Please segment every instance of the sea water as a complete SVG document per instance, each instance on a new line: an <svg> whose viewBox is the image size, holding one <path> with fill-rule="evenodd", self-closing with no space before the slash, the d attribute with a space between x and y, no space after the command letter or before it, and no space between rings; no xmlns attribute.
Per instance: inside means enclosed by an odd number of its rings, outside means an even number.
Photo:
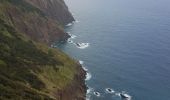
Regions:
<svg viewBox="0 0 170 100"><path fill-rule="evenodd" d="M57 46L69 55L74 58L81 61L83 68L87 70L88 74L87 75L86 83L89 88L87 96L87 100L122 100L119 94L123 91L130 96L131 96L131 100L170 100L170 5L170 0L65 0L70 10L74 15L75 19L77 20L76 23L70 24L65 27L65 31L75 37L70 39L72 43L65 43ZM89 45L82 45L85 47L79 47L76 43L85 43ZM110 92L106 91L109 87L111 89L115 92Z"/></svg>

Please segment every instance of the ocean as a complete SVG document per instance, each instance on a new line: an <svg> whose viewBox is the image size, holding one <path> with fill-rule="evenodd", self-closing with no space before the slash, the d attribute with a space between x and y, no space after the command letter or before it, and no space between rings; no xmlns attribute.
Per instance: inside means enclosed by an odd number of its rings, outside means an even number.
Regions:
<svg viewBox="0 0 170 100"><path fill-rule="evenodd" d="M69 8L76 20L73 24L69 24L65 27L65 31L72 35L72 38L69 39L67 43L62 43L56 46L75 59L79 60L82 65L87 71L88 73L86 81L87 86L89 87L87 95L87 100L122 100L120 93L124 92L130 96L130 100L170 100L170 5L170 0L103 0L65 0ZM108 87L111 91L108 91Z"/></svg>

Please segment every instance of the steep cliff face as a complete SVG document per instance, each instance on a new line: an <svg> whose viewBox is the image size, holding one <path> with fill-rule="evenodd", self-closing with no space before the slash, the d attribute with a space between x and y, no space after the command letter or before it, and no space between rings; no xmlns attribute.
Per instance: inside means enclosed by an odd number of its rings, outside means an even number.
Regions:
<svg viewBox="0 0 170 100"><path fill-rule="evenodd" d="M64 32L62 26L68 23L73 21L74 19L68 10L67 6L65 4L62 0L5 0L1 0L1 2L0 6L1 12L0 16L5 18L8 23L12 24L16 29L22 33L24 33L29 36L29 37L35 41L42 42L48 44L53 43L51 42L57 41L64 40L69 37L67 33Z"/></svg>
<svg viewBox="0 0 170 100"><path fill-rule="evenodd" d="M63 0L26 0L26 1L40 9L48 16L53 19L57 20L60 24L64 25L69 23L73 21L74 21L74 19L70 12L69 12L68 8L64 2Z"/></svg>
<svg viewBox="0 0 170 100"><path fill-rule="evenodd" d="M63 40L67 38L68 34L64 32L61 24L59 23L65 24L73 20L73 18L70 14L65 4L62 0L32 0L28 1L24 0L0 0L0 100L85 100L86 88L84 80L86 72L82 69L80 64L73 59L69 57L58 49L49 48L46 44L49 44L57 40ZM63 13L67 13L70 17L66 21L58 19L51 14L48 14L44 9L46 8L50 10L50 2L54 6L65 7ZM40 6L37 2L44 4ZM56 15L61 17L65 15Z"/></svg>

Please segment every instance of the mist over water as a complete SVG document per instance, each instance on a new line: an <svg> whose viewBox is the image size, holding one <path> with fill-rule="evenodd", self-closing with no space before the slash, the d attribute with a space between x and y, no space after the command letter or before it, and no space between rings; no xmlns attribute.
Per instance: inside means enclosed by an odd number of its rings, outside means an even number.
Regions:
<svg viewBox="0 0 170 100"><path fill-rule="evenodd" d="M126 93L132 96L132 100L170 100L170 5L169 7L170 1L168 0L103 0L65 0L70 10L73 14L77 22L72 25L66 26L65 31L77 37L71 38L71 43L66 43L59 46L59 48L74 58L78 60L82 60L84 68L88 69L88 71L91 76L87 83L91 90L89 93L90 100L122 100L118 94L122 91L126 91ZM74 43L86 43L90 44L85 48L81 49ZM115 93L107 93L105 88L109 88L114 89ZM94 95L100 92L100 96Z"/></svg>

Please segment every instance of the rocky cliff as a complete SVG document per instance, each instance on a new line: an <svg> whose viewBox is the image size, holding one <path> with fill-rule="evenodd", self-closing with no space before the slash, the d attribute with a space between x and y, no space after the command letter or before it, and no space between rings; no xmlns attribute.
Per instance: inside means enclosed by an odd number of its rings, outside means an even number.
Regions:
<svg viewBox="0 0 170 100"><path fill-rule="evenodd" d="M85 100L86 88L84 80L86 72L81 68L81 65L58 49L49 48L48 45L53 42L67 39L68 34L64 32L62 26L74 20L69 11L63 0L0 0L0 100Z"/></svg>
<svg viewBox="0 0 170 100"><path fill-rule="evenodd" d="M4 17L8 23L12 24L19 32L24 33L29 36L29 37L35 41L44 43L49 44L55 41L65 40L68 36L69 37L67 33L64 32L62 26L71 22L75 20L74 19L68 10L68 8L62 0L1 0L0 8L1 10L1 17Z"/></svg>
<svg viewBox="0 0 170 100"><path fill-rule="evenodd" d="M26 1L40 9L42 11L49 17L58 21L58 23L59 23L63 25L67 24L73 21L74 21L74 19L70 12L69 12L68 8L63 0L26 0Z"/></svg>

